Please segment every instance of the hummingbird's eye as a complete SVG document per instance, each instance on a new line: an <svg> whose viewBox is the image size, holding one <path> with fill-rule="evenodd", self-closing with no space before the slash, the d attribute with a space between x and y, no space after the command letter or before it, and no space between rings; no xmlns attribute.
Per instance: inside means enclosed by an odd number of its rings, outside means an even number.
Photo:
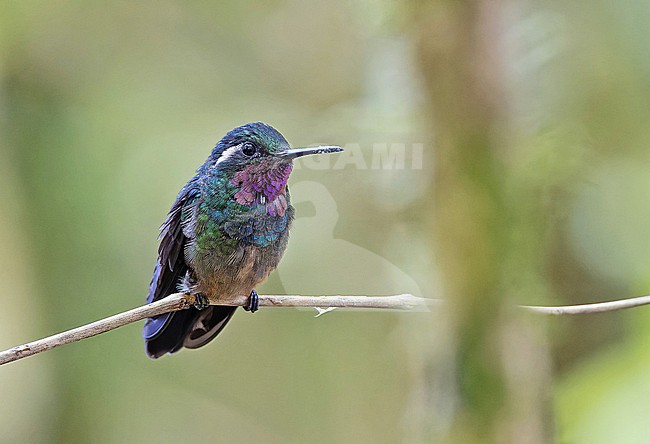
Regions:
<svg viewBox="0 0 650 444"><path fill-rule="evenodd" d="M245 142L242 147L242 151L245 155L250 157L256 154L257 150L255 145L253 143L249 142Z"/></svg>

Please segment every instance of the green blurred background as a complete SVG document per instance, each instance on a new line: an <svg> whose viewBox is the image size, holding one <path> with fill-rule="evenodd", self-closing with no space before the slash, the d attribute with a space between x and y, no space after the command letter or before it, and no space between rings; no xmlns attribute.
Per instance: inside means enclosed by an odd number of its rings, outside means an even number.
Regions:
<svg viewBox="0 0 650 444"><path fill-rule="evenodd" d="M513 305L584 303L649 293L650 281L650 4L646 1L395 1L51 2L33 0L0 2L0 294L0 345L2 349L137 306L144 301L155 259L157 230L175 196L224 133L240 124L260 120L276 126L293 145L338 144L348 147L347 155L327 165L302 163L290 180L298 215L286 259L259 292L302 294L390 294L408 292L449 301L434 313L332 312L314 320L315 311L264 309L252 316L239 313L218 340L204 348L151 362L144 355L139 323L0 368L0 442L263 442L638 443L650 441L650 312L646 309L571 318L543 318L518 312ZM406 149L405 167L379 168L373 161L383 145ZM422 167L413 167L411 153L423 146Z"/></svg>

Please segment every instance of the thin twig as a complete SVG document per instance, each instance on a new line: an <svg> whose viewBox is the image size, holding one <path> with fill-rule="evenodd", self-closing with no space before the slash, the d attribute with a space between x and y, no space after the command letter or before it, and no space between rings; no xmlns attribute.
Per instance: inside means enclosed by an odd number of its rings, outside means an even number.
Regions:
<svg viewBox="0 0 650 444"><path fill-rule="evenodd" d="M195 301L194 296L178 293L169 296L159 301L124 312L89 324L0 352L0 365L18 360L62 345L91 337L143 319L165 313L189 308ZM411 311L421 311L441 300L421 298L408 294L377 297L365 296L310 296L288 295L259 295L259 306L294 307L360 308L389 309ZM650 295L600 303L566 306L519 306L524 309L535 313L549 315L569 315L599 313L650 305ZM248 297L243 296L220 302L221 305L242 306L247 305Z"/></svg>
<svg viewBox="0 0 650 444"><path fill-rule="evenodd" d="M643 296L604 302L578 305L560 306L521 306L521 308L537 313L549 315L569 315L588 314L608 312L637 307L646 305L650 305L650 295Z"/></svg>
<svg viewBox="0 0 650 444"><path fill-rule="evenodd" d="M0 365L21 359L66 344L88 338L149 317L159 315L164 313L188 308L194 302L194 296L181 294L173 294L161 300L113 316L35 341L8 349L0 352Z"/></svg>
<svg viewBox="0 0 650 444"><path fill-rule="evenodd" d="M180 293L176 293L151 304L143 306L70 330L0 352L0 365L18 360L69 343L74 342L94 336L143 319L165 313L189 308L194 302L194 296ZM379 297L355 296L299 296L277 295L259 295L259 306L294 307L327 307L370 308L404 310L421 310L434 300L416 297L405 294L393 296ZM223 305L236 306L247 305L248 297L242 296L219 302Z"/></svg>

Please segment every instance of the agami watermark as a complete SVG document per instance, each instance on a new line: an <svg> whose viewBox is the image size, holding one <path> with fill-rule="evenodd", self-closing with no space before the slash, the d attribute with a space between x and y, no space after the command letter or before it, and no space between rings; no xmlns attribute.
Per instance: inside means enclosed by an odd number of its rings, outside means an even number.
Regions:
<svg viewBox="0 0 650 444"><path fill-rule="evenodd" d="M303 158L295 165L298 169L302 168L316 170L341 170L347 167L364 170L403 170L408 169L420 171L423 167L424 143L374 143L371 148L364 148L358 143L343 144L344 151L334 156L307 156Z"/></svg>

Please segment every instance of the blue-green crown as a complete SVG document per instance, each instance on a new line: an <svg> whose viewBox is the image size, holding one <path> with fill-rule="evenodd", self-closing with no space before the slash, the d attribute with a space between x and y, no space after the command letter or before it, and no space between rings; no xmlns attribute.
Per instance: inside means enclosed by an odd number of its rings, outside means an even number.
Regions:
<svg viewBox="0 0 650 444"><path fill-rule="evenodd" d="M252 142L261 147L270 154L282 151L288 148L289 144L282 134L274 128L261 122L255 122L243 125L232 130L225 135L217 144L212 152L211 157L217 160L224 151L230 147L246 142Z"/></svg>

